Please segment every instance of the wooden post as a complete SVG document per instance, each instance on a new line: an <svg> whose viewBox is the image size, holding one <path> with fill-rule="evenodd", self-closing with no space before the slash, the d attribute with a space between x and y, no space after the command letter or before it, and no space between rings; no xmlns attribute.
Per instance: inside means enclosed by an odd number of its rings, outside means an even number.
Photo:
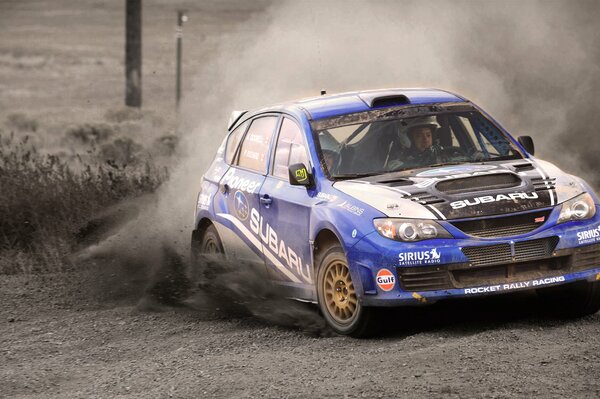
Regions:
<svg viewBox="0 0 600 399"><path fill-rule="evenodd" d="M141 18L142 8L141 0L126 0L126 29L125 62L126 86L125 105L133 107L141 107L142 103L142 71L142 39L141 34L142 22Z"/></svg>
<svg viewBox="0 0 600 399"><path fill-rule="evenodd" d="M179 107L181 98L181 90L182 68L181 64L182 62L182 47L183 27L183 23L187 21L187 16L185 10L178 10L177 16L176 37L176 107L179 111Z"/></svg>

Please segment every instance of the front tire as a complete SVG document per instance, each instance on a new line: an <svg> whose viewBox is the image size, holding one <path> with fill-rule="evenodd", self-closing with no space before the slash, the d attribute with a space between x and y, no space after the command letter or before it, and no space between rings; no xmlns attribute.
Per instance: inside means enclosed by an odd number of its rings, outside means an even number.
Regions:
<svg viewBox="0 0 600 399"><path fill-rule="evenodd" d="M331 328L339 334L357 337L364 337L374 334L377 330L376 309L362 306L356 294L349 267L344 251L340 246L336 245L324 250L318 261L317 293L320 310Z"/></svg>
<svg viewBox="0 0 600 399"><path fill-rule="evenodd" d="M565 318L577 318L596 313L600 308L600 281L591 282L581 281L565 285L545 288L536 290L538 296L543 302L543 306L554 315Z"/></svg>

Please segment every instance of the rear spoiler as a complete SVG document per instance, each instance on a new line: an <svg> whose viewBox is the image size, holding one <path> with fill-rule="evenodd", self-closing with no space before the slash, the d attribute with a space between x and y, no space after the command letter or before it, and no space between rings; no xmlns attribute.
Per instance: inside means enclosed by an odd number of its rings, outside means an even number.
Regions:
<svg viewBox="0 0 600 399"><path fill-rule="evenodd" d="M228 124L227 130L231 130L233 127L243 115L247 113L249 111L245 110L247 111L233 111L230 116Z"/></svg>

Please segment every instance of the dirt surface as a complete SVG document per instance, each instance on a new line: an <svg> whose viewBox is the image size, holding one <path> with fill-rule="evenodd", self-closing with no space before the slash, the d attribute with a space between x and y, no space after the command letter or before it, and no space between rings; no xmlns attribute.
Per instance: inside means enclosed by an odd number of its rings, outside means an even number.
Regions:
<svg viewBox="0 0 600 399"><path fill-rule="evenodd" d="M575 321L564 321L542 316L536 296L524 294L471 301L456 301L427 308L389 312L383 334L376 339L360 340L333 335L324 330L314 330L314 325L282 319L275 324L267 317L250 315L219 308L218 303L203 302L205 306L164 306L142 296L134 277L128 283L111 281L112 274L90 271L83 273L35 277L28 281L23 277L5 277L0 280L0 386L4 397L398 397L518 397L533 396L556 397L598 397L600 393L600 314ZM307 306L303 318L308 321L318 316L314 308Z"/></svg>

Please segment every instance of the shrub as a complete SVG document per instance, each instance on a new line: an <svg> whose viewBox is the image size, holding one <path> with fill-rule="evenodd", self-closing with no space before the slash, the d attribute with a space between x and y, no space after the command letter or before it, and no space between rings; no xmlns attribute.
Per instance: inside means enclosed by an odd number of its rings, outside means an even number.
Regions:
<svg viewBox="0 0 600 399"><path fill-rule="evenodd" d="M86 144L84 145L101 143L106 141L115 134L115 128L105 123L99 123L93 124L87 123L82 125L69 128L66 133L67 138L81 144Z"/></svg>
<svg viewBox="0 0 600 399"><path fill-rule="evenodd" d="M85 163L78 157L79 165L69 164L55 156L42 154L25 139L17 141L12 134L9 138L0 136L0 237L0 273L16 273L14 265L23 272L57 271L65 267L64 257L74 248L78 230L104 208L122 200L153 191L167 178L167 171L147 162L133 165L114 165L88 159ZM21 261L13 263L4 261L7 256ZM27 256L27 261L23 261L23 256Z"/></svg>

